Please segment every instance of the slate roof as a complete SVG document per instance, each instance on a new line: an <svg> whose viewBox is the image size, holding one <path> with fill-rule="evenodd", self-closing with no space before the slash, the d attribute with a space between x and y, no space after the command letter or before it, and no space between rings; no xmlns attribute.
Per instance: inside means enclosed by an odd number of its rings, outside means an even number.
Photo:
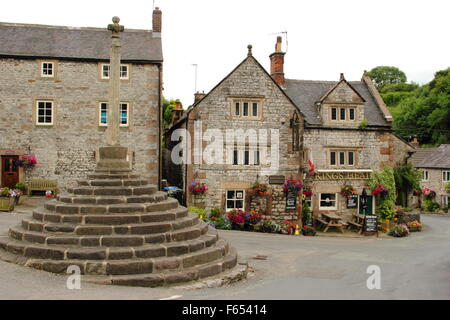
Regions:
<svg viewBox="0 0 450 320"><path fill-rule="evenodd" d="M109 60L111 41L111 32L106 29L96 28L79 28L52 26L3 23L0 23L0 56L17 57L53 58L83 60ZM148 30L126 30L121 34L122 40L122 61L146 63L153 62L162 62L163 58L160 34L153 34L153 32Z"/></svg>
<svg viewBox="0 0 450 320"><path fill-rule="evenodd" d="M414 167L421 168L425 168L446 169L450 169L450 144L442 145L436 149L432 149L433 151L426 155L424 159L417 165ZM414 153L413 157L416 155Z"/></svg>
<svg viewBox="0 0 450 320"><path fill-rule="evenodd" d="M411 157L411 163L414 167L418 167L421 162L429 157L433 152L437 150L437 148L417 148L413 155Z"/></svg>
<svg viewBox="0 0 450 320"><path fill-rule="evenodd" d="M305 116L306 120L309 125L322 125L315 103L319 101L324 95L338 83L338 81L325 81L303 80L296 80L286 79L286 93L296 104ZM364 111L368 126L389 126L376 102L365 83L361 81L349 81L348 83L362 96L365 101L365 111Z"/></svg>

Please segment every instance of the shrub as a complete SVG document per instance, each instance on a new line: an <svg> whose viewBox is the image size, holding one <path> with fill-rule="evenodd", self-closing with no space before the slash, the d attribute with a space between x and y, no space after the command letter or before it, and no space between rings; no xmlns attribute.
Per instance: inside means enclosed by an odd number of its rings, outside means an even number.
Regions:
<svg viewBox="0 0 450 320"><path fill-rule="evenodd" d="M446 187L444 187L447 193L450 193L450 182L449 182L444 186Z"/></svg>
<svg viewBox="0 0 450 320"><path fill-rule="evenodd" d="M439 203L436 202L432 199L425 199L423 205L424 203L423 207L425 211L433 212L439 209L440 207Z"/></svg>
<svg viewBox="0 0 450 320"><path fill-rule="evenodd" d="M17 183L15 187L17 189L23 191L21 192L25 192L27 188L26 184L22 183Z"/></svg>
<svg viewBox="0 0 450 320"><path fill-rule="evenodd" d="M211 217L215 217L218 218L222 216L222 214L220 208L215 207L211 209L210 215Z"/></svg>
<svg viewBox="0 0 450 320"><path fill-rule="evenodd" d="M199 208L194 206L190 206L188 209L189 212L197 214L198 216L202 218L206 218L206 210L202 208Z"/></svg>
<svg viewBox="0 0 450 320"><path fill-rule="evenodd" d="M304 225L309 223L308 222L312 219L312 213L310 208L307 202L305 200L302 205L302 222Z"/></svg>
<svg viewBox="0 0 450 320"><path fill-rule="evenodd" d="M224 217L211 217L211 218L207 220L208 224L216 229L221 230L231 230L232 228L232 226L230 220Z"/></svg>
<svg viewBox="0 0 450 320"><path fill-rule="evenodd" d="M365 119L360 122L362 123L360 123L358 128L361 129L365 129L367 127L367 123L366 119Z"/></svg>
<svg viewBox="0 0 450 320"><path fill-rule="evenodd" d="M374 194L378 195L377 208L377 212L381 220L392 220L395 214L396 187L395 183L394 172L393 168L389 166L384 166L381 172L373 172L371 178L368 182L368 185L371 190L376 190Z"/></svg>
<svg viewBox="0 0 450 320"><path fill-rule="evenodd" d="M394 226L388 233L390 236L397 237L405 237L409 235L409 230L407 226L403 224L402 224Z"/></svg>
<svg viewBox="0 0 450 320"><path fill-rule="evenodd" d="M272 233L278 233L280 230L280 225L271 220L264 220L261 227L263 232Z"/></svg>

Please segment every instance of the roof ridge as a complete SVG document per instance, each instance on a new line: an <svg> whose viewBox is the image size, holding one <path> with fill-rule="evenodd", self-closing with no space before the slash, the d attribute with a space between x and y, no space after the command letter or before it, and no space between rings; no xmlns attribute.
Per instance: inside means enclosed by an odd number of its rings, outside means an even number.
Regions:
<svg viewBox="0 0 450 320"><path fill-rule="evenodd" d="M339 82L339 80L333 81L335 80L314 80L296 79L286 79L286 81L296 82L311 83L316 83L331 84L335 84ZM355 84L361 84L364 82L360 81L356 81L347 81L348 83Z"/></svg>
<svg viewBox="0 0 450 320"><path fill-rule="evenodd" d="M75 30L101 31L108 31L107 28L93 27L83 27L63 26L55 25L35 24L19 23L1 22L0 20L0 26L13 27L26 27L33 28L54 29ZM133 29L127 28L123 31L128 32L152 32L152 30L140 29Z"/></svg>

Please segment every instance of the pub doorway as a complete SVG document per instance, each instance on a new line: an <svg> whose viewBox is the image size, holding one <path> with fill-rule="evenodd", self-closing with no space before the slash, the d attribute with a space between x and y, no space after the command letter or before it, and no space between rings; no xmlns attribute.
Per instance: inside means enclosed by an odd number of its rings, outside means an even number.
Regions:
<svg viewBox="0 0 450 320"><path fill-rule="evenodd" d="M367 198L367 208L364 213L364 211L362 207L362 200L361 196L359 196L358 205L358 213L362 215L366 214L367 215L371 215L373 214L375 210L375 206L374 197L370 195L368 195Z"/></svg>
<svg viewBox="0 0 450 320"><path fill-rule="evenodd" d="M18 159L19 161L19 156L14 156L8 155L6 156L1 156L1 186L4 187L14 188L15 186L19 181L19 166L17 165Z"/></svg>

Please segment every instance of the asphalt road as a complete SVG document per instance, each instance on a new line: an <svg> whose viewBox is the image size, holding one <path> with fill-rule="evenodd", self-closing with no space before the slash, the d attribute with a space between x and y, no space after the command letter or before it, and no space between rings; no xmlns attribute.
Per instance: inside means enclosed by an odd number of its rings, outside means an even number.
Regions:
<svg viewBox="0 0 450 320"><path fill-rule="evenodd" d="M406 238L369 238L365 239L318 237L300 237L231 231L222 231L221 235L238 249L241 262L248 261L254 271L247 280L227 287L203 289L167 288L160 289L104 286L82 283L81 290L67 290L66 285L67 277L35 270L0 261L0 299L165 299L248 299L252 300L267 299L450 299L450 217L423 215L424 231L415 233ZM368 290L366 283L368 277L367 268L372 265L380 266L381 275L381 289ZM16 224L26 215L0 213L0 235L5 234L10 226ZM267 260L257 260L252 258L258 255L267 256Z"/></svg>

